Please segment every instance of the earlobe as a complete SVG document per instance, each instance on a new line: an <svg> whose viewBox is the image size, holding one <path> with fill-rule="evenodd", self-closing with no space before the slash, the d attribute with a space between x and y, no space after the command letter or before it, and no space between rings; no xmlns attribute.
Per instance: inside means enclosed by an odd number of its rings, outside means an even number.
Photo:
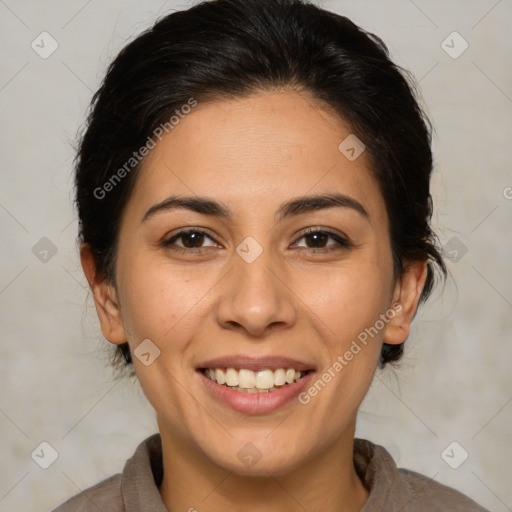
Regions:
<svg viewBox="0 0 512 512"><path fill-rule="evenodd" d="M416 313L419 301L427 276L427 261L414 261L406 265L404 273L396 284L391 304L395 312L394 317L387 323L383 339L384 343L393 345L397 345L405 342L409 335L412 321ZM399 304L394 308L394 304Z"/></svg>
<svg viewBox="0 0 512 512"><path fill-rule="evenodd" d="M120 344L127 341L127 336L122 322L121 311L114 286L105 279L100 279L97 273L95 259L89 244L83 244L80 249L80 257L83 270L92 292L95 302L95 306L103 335L110 343Z"/></svg>

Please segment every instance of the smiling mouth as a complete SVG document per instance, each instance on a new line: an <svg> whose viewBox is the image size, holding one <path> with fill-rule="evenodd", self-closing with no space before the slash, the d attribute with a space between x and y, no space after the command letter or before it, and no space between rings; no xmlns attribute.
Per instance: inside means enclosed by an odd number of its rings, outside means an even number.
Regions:
<svg viewBox="0 0 512 512"><path fill-rule="evenodd" d="M313 370L300 371L290 368L280 368L275 370L265 369L258 371L254 371L242 368L238 369L234 368L201 368L200 370L206 377L220 385L242 393L271 393L300 380Z"/></svg>

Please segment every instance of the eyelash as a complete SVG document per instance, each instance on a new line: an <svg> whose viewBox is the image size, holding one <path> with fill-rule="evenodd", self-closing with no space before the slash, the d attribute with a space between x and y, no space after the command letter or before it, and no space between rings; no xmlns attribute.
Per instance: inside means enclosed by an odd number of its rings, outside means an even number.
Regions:
<svg viewBox="0 0 512 512"><path fill-rule="evenodd" d="M354 245L345 238L334 232L328 229L322 228L309 228L303 231L295 243L308 235L321 234L327 235L336 242L336 246L330 246L322 248L311 248L303 247L300 249L305 249L315 253L322 253L329 252L333 250L348 249ZM179 232L161 243L162 247L167 248L180 253L196 253L205 248L200 247L192 248L187 248L176 246L172 246L175 241L188 234L194 233L197 234L204 235L213 241L215 241L206 231L195 228L190 228Z"/></svg>

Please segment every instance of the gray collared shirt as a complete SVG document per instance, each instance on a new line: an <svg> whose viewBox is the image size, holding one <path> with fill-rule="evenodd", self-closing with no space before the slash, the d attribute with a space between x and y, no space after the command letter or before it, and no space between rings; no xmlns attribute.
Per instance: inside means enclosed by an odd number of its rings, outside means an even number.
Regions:
<svg viewBox="0 0 512 512"><path fill-rule="evenodd" d="M398 469L390 454L383 447L357 437L354 441L354 463L357 471L370 493L369 498L360 512L489 512L467 497L455 490L417 473L404 469ZM137 448L134 454L126 463L122 472L102 481L71 498L57 508L52 512L168 512L160 496L159 489L163 475L161 438L158 432L144 440Z"/></svg>

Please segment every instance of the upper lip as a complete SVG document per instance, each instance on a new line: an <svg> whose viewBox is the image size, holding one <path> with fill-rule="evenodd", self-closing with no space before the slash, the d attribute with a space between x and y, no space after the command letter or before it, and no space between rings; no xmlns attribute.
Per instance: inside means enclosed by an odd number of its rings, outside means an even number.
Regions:
<svg viewBox="0 0 512 512"><path fill-rule="evenodd" d="M260 371L266 369L275 370L281 368L292 368L299 371L314 370L313 364L308 363L284 356L270 356L256 357L240 355L230 355L208 360L200 363L197 367L198 369L211 368L227 368L248 369L254 371Z"/></svg>

